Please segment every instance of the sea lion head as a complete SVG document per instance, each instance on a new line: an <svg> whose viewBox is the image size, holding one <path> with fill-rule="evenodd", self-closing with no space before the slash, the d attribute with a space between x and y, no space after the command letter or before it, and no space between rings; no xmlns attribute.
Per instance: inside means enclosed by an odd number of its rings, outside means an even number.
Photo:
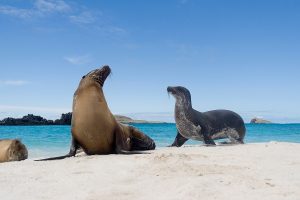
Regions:
<svg viewBox="0 0 300 200"><path fill-rule="evenodd" d="M28 158L28 152L24 144L23 144L18 140L13 140L11 144L9 149L8 156L9 161L17 161L24 160Z"/></svg>
<svg viewBox="0 0 300 200"><path fill-rule="evenodd" d="M185 102L191 104L191 95L189 91L189 90L184 87L180 86L177 86L173 87L169 86L167 89L168 93L175 97L176 101L183 102Z"/></svg>
<svg viewBox="0 0 300 200"><path fill-rule="evenodd" d="M102 88L103 86L105 81L108 76L110 75L111 71L110 67L108 65L104 65L102 68L96 69L91 71L87 74L83 76L80 84L82 84L82 82L89 83L89 82L93 82L99 84Z"/></svg>
<svg viewBox="0 0 300 200"><path fill-rule="evenodd" d="M132 126L126 126L127 131L129 136L130 148L131 151L140 150L151 150L155 149L156 146L154 141L148 136L136 128Z"/></svg>

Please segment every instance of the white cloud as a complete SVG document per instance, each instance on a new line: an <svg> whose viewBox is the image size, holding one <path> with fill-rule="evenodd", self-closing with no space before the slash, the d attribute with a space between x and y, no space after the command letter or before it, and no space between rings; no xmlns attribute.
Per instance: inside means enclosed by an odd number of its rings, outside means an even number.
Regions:
<svg viewBox="0 0 300 200"><path fill-rule="evenodd" d="M62 19L65 20L67 19L70 23L83 27L88 28L90 31L91 28L101 33L113 35L114 34L120 35L126 33L126 30L108 22L103 16L101 11L97 10L88 9L79 5L75 3L69 4L62 0L35 0L30 8L21 8L10 6L0 5L0 14L7 15L25 20L29 20L33 19L37 20L52 16L56 14Z"/></svg>
<svg viewBox="0 0 300 200"><path fill-rule="evenodd" d="M77 65L87 64L88 63L92 61L90 60L92 60L90 55L85 55L81 56L68 56L64 57L65 60L72 64Z"/></svg>
<svg viewBox="0 0 300 200"><path fill-rule="evenodd" d="M35 2L35 6L38 11L43 12L67 12L71 10L71 7L65 2L61 0L38 0Z"/></svg>
<svg viewBox="0 0 300 200"><path fill-rule="evenodd" d="M0 13L3 14L12 16L21 18L26 19L26 18L30 18L35 15L35 12L33 10L27 9L23 9L17 8L10 6L0 6Z"/></svg>
<svg viewBox="0 0 300 200"><path fill-rule="evenodd" d="M91 24L95 22L96 20L96 19L95 15L90 12L86 11L83 12L78 15L73 15L69 16L70 21L75 24Z"/></svg>
<svg viewBox="0 0 300 200"><path fill-rule="evenodd" d="M25 85L29 83L28 81L20 80L6 80L4 81L0 81L0 85L7 85L16 86L20 86Z"/></svg>
<svg viewBox="0 0 300 200"><path fill-rule="evenodd" d="M9 6L0 6L0 14L3 14L12 16L17 17L23 19L27 19L45 16L45 15L53 13L64 13L68 12L72 10L71 6L69 5L65 2L61 0L36 0L34 4L34 7L26 9Z"/></svg>

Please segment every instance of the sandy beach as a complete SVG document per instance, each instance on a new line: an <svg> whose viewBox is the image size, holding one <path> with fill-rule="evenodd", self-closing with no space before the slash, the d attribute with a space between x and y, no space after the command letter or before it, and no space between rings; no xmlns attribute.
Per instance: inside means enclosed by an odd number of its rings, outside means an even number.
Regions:
<svg viewBox="0 0 300 200"><path fill-rule="evenodd" d="M79 199L95 200L102 199L204 199L265 199L300 199L300 144L294 143L287 143L272 142L268 143L210 147L200 146L187 146L179 148L165 148L149 152L149 154L92 156L80 155L74 158L69 158L64 160L37 162L30 160L0 164L0 194L1 200L20 199L24 200L41 199L70 199L74 200Z"/></svg>

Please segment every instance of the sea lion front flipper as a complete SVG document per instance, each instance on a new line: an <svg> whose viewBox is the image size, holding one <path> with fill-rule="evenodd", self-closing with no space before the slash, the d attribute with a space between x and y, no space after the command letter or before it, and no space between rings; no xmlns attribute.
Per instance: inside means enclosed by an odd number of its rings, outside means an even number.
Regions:
<svg viewBox="0 0 300 200"><path fill-rule="evenodd" d="M211 137L207 134L203 134L204 143L207 145L214 145L215 146L216 145L213 139L211 139Z"/></svg>
<svg viewBox="0 0 300 200"><path fill-rule="evenodd" d="M56 160L65 159L63 158L71 157L76 155L76 151L78 150L79 146L78 142L75 140L73 136L72 135L72 139L69 153L66 155L62 156L52 157L44 159L36 160L34 161L41 161Z"/></svg>
<svg viewBox="0 0 300 200"><path fill-rule="evenodd" d="M168 147L174 147L172 146L178 147L182 146L188 139L188 138L183 137L179 132L178 130L177 133L177 134L175 139L173 143Z"/></svg>

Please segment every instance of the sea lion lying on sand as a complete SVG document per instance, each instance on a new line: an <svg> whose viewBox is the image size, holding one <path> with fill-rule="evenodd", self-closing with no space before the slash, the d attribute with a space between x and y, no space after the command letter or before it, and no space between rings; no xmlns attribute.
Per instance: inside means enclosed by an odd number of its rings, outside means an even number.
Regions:
<svg viewBox="0 0 300 200"><path fill-rule="evenodd" d="M227 110L215 110L204 112L198 112L192 108L191 96L190 91L183 87L179 86L177 87L168 87L167 89L168 93L170 93L174 96L176 100L175 107L175 118L177 130L177 135L174 142L171 146L181 146L189 139L193 139L202 141L206 144L215 145L214 140L220 139L229 138L230 142L236 144L242 144L246 132L245 125L243 120L237 113Z"/></svg>
<svg viewBox="0 0 300 200"><path fill-rule="evenodd" d="M129 153L136 150L151 150L155 149L155 143L151 138L135 128L118 123L108 107L102 88L106 79L111 72L110 66L103 66L102 68L94 70L83 76L76 91L75 91L73 99L73 111L71 124L72 140L70 151L67 155L42 160L47 160L62 159L68 157L75 156L77 150L80 146L86 154L90 155L94 154Z"/></svg>
<svg viewBox="0 0 300 200"><path fill-rule="evenodd" d="M28 158L28 152L25 145L20 142L19 140L15 139L7 139L3 140L0 140L0 163L2 162L17 161L24 160Z"/></svg>

